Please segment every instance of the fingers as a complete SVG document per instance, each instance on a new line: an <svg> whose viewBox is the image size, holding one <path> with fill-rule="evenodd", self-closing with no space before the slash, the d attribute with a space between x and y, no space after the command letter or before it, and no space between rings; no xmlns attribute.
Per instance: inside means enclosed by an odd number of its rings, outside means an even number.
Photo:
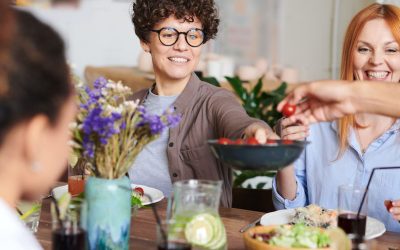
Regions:
<svg viewBox="0 0 400 250"><path fill-rule="evenodd" d="M262 129L260 128L255 131L254 136L257 140L258 142L263 144L266 143L267 139L267 133L265 129Z"/></svg>
<svg viewBox="0 0 400 250"><path fill-rule="evenodd" d="M264 144L267 142L267 139L280 139L280 137L279 136L268 129L263 128L259 128L255 130L254 136L257 140L259 143Z"/></svg>
<svg viewBox="0 0 400 250"><path fill-rule="evenodd" d="M297 140L304 140L308 135L309 137L309 127L307 126L290 126L285 128L284 128L281 133L281 137L282 139Z"/></svg>
<svg viewBox="0 0 400 250"><path fill-rule="evenodd" d="M400 200L393 200L391 204L392 205L389 210L389 211L392 215L392 216L395 220L400 221ZM386 206L386 203L385 204Z"/></svg>

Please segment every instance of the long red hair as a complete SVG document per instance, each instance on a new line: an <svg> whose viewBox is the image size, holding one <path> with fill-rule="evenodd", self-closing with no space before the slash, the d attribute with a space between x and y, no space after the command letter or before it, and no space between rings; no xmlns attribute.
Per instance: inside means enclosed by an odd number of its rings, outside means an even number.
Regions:
<svg viewBox="0 0 400 250"><path fill-rule="evenodd" d="M354 54L356 50L357 42L359 36L364 26L368 21L379 18L384 19L390 28L393 35L397 42L400 44L400 8L393 5L373 3L356 14L351 21L347 29L343 45L342 56L341 71L340 80L357 80L354 71ZM349 115L339 119L338 128L339 146L339 156L342 155L348 146L348 137L350 128L358 126L353 115Z"/></svg>

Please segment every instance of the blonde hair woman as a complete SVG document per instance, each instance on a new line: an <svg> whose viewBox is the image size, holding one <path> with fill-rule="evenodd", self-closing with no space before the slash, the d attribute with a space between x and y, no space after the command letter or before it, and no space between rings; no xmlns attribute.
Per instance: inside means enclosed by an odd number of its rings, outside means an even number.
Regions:
<svg viewBox="0 0 400 250"><path fill-rule="evenodd" d="M282 137L288 139L302 139L309 134L307 140L313 142L306 149L300 158L294 165L279 172L274 183L274 204L278 209L304 206L311 203L315 203L327 208L337 208L338 187L343 184L354 184L358 186L365 186L374 167L389 166L400 166L400 139L399 135L400 121L390 117L366 113L360 113L355 115L350 115L333 122L326 122L312 125L309 132L306 126L294 126L292 119L282 121ZM352 20L347 30L343 48L341 74L342 80L386 81L400 82L400 9L391 5L372 4L358 13ZM369 202L368 214L382 221L388 230L400 232L400 225L397 221L400 217L400 192L392 187L400 186L400 172L393 170L375 173L369 192ZM384 200L394 200L393 208L387 213L384 204Z"/></svg>

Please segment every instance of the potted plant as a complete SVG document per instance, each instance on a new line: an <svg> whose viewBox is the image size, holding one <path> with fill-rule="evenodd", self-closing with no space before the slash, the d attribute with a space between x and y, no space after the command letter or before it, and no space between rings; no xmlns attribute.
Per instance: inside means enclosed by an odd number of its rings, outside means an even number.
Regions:
<svg viewBox="0 0 400 250"><path fill-rule="evenodd" d="M79 106L76 121L72 126L73 139L72 143L75 154L83 158L88 162L90 174L85 186L85 198L88 204L87 223L89 249L128 249L131 214L131 189L130 182L126 174L135 158L145 145L157 138L165 128L174 126L180 121L180 116L173 114L172 110L168 110L161 116L149 115L142 106L138 106L138 101L131 101L127 98L132 94L130 88L118 83L99 78L95 81L93 90L81 83L77 85L77 91Z"/></svg>
<svg viewBox="0 0 400 250"><path fill-rule="evenodd" d="M282 82L280 86L274 90L268 92L262 90L262 77L259 79L254 87L250 89L246 88L240 78L236 77L225 77L231 87L240 100L244 108L249 116L263 120L272 127L274 127L276 123L282 116L276 109L279 102L284 98L287 87L287 82ZM274 209L272 202L272 194L271 189L264 189L266 182L262 181L256 184L255 188L249 184L245 185L247 180L257 177L274 177L276 173L275 171L234 171L233 198L233 206L235 207L260 211L273 211ZM221 85L216 78L212 77L203 78L203 80L213 85L221 87Z"/></svg>

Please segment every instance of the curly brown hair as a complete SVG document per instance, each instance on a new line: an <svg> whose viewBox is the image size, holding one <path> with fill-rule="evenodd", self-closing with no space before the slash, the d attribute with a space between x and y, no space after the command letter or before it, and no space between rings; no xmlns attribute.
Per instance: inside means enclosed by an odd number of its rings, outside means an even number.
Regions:
<svg viewBox="0 0 400 250"><path fill-rule="evenodd" d="M156 24L173 15L180 20L182 19L188 22L193 22L195 16L201 22L205 36L204 43L211 39L215 38L218 31L219 20L218 11L216 6L214 0L136 0L133 4L132 11L133 9L131 20L134 25L136 34L142 42L149 42L149 34Z"/></svg>

